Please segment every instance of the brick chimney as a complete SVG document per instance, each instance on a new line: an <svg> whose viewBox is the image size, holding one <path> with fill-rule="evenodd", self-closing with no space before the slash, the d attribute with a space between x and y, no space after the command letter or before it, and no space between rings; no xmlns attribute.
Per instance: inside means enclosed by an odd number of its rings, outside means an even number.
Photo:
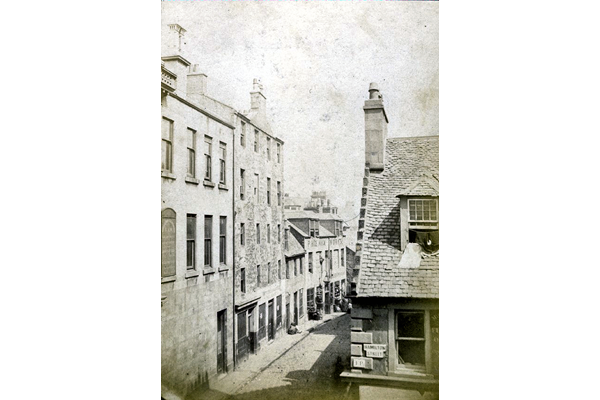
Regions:
<svg viewBox="0 0 600 400"><path fill-rule="evenodd" d="M365 163L371 171L382 171L384 167L385 144L387 136L387 129L388 119L384 109L383 100L376 83L370 83L369 90L369 99L365 101L364 109L365 117Z"/></svg>
<svg viewBox="0 0 600 400"><path fill-rule="evenodd" d="M251 96L251 110L257 111L259 113L266 115L266 98L262 92L263 88L262 84L260 84L259 80L255 78L253 81L253 90L250 92Z"/></svg>

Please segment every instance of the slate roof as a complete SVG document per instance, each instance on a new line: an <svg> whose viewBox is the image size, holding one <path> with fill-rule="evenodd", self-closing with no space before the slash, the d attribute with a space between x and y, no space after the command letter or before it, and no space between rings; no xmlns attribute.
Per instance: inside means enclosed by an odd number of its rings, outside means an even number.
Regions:
<svg viewBox="0 0 600 400"><path fill-rule="evenodd" d="M319 234L316 236L321 237L335 237L335 235L322 226L320 226L319 229Z"/></svg>
<svg viewBox="0 0 600 400"><path fill-rule="evenodd" d="M301 235L306 238L310 237L307 233L302 230L292 223L288 221L288 225L295 230Z"/></svg>
<svg viewBox="0 0 600 400"><path fill-rule="evenodd" d="M438 192L435 181L439 181L439 136L423 136L421 137L391 138L386 139L386 153L384 171L377 173L370 172L367 185L366 208L362 246L360 253L360 265L357 283L357 297L399 297L422 298L439 298L439 255L421 259L419 265L414 268L400 268L399 264L402 257L400 249L399 195L411 193L411 195Z"/></svg>
<svg viewBox="0 0 600 400"><path fill-rule="evenodd" d="M299 255L304 254L307 252L305 250L299 242L294 235L288 235L288 250L285 251L285 256L288 257L293 257Z"/></svg>

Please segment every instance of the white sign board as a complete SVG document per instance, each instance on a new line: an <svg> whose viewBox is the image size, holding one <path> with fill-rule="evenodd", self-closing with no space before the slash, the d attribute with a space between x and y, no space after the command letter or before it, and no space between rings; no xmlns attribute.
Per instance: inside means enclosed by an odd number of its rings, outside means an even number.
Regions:
<svg viewBox="0 0 600 400"><path fill-rule="evenodd" d="M366 368L366 360L362 359L353 359L353 367L356 368Z"/></svg>
<svg viewBox="0 0 600 400"><path fill-rule="evenodd" d="M387 345L385 344L364 344L364 350L371 350L386 351Z"/></svg>
<svg viewBox="0 0 600 400"><path fill-rule="evenodd" d="M385 353L383 350L368 350L367 348L366 353L366 357L381 358L383 358Z"/></svg>

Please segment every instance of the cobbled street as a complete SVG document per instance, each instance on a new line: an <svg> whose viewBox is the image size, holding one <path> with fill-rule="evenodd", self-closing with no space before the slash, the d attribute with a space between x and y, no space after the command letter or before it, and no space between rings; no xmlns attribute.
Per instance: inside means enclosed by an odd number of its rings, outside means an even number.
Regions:
<svg viewBox="0 0 600 400"><path fill-rule="evenodd" d="M349 365L350 327L350 315L343 315L319 327L289 350L230 398L235 399L280 400L284 399L295 400L321 399L326 400L345 399L352 400L359 399L354 389L347 392L348 384L341 383L338 377L340 372Z"/></svg>

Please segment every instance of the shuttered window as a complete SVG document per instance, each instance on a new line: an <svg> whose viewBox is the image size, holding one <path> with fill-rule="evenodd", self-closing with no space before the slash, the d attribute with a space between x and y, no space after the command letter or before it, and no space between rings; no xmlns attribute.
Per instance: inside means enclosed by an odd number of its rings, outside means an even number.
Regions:
<svg viewBox="0 0 600 400"><path fill-rule="evenodd" d="M176 214L172 209L166 209L162 211L161 220L161 277L175 276L176 272Z"/></svg>

